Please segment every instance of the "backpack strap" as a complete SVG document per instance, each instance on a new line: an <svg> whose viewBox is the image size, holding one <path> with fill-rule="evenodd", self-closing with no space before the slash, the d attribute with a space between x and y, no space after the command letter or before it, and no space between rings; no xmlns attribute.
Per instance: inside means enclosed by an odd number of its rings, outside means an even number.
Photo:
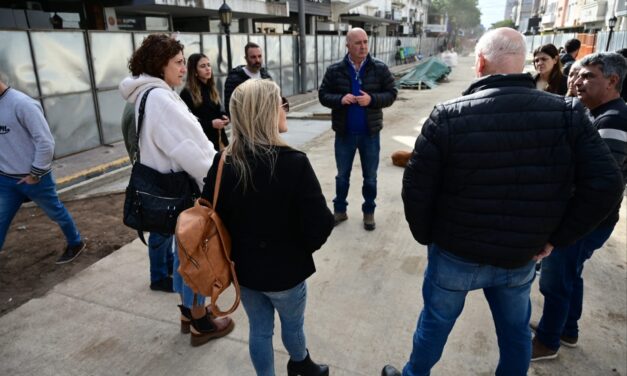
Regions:
<svg viewBox="0 0 627 376"><path fill-rule="evenodd" d="M218 196L220 188L223 169L223 166L225 162L226 155L225 151L224 153L223 151L219 162L218 169L216 176L216 180L214 189L214 193L212 205L214 209L214 211L217 206L217 204Z"/></svg>
<svg viewBox="0 0 627 376"><path fill-rule="evenodd" d="M240 302L240 287L235 270L234 262L225 254L228 261L229 259L232 278L232 282L235 289L235 299L233 305L228 310L224 311L220 310L217 304L220 288L222 286L214 286L211 296L211 301L212 305L211 308L212 312L216 317L220 317L231 314L235 311L238 306Z"/></svg>
<svg viewBox="0 0 627 376"><path fill-rule="evenodd" d="M222 249L224 251L224 255L230 264L232 280L235 290L235 299L233 305L226 311L221 311L217 304L218 297L222 286L214 286L211 296L212 308L212 312L218 317L224 316L233 313L238 306L240 301L240 286L237 277L234 263L226 252L226 246L224 243ZM221 181L226 156L226 152L222 152L218 167L214 191L213 204L214 211L216 208Z"/></svg>

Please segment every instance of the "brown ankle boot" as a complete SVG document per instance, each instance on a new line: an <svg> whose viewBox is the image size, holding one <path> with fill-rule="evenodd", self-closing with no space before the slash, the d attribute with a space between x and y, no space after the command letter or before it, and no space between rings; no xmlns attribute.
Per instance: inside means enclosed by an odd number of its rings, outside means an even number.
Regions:
<svg viewBox="0 0 627 376"><path fill-rule="evenodd" d="M180 324L180 329L181 333L185 334L189 334L190 330L192 315L190 309L182 305L178 305L181 312L180 320L181 326ZM208 315L213 319L214 317L211 311L211 304L205 307Z"/></svg>
<svg viewBox="0 0 627 376"><path fill-rule="evenodd" d="M215 319L208 313L200 319L191 318L190 324L190 330L191 334L190 341L191 345L195 347L202 345L213 339L219 338L227 335L234 329L234 322L230 317L218 318Z"/></svg>

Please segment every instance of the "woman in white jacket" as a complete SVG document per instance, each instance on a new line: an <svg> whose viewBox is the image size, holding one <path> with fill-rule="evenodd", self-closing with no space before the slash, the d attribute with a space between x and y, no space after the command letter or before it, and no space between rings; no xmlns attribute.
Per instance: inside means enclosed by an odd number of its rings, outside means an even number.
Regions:
<svg viewBox="0 0 627 376"><path fill-rule="evenodd" d="M202 192L204 184L203 179L210 167L216 152L211 143L207 140L197 119L190 112L173 88L180 85L186 72L186 67L182 43L166 35L153 34L145 38L140 48L134 53L129 62L129 66L132 76L125 79L120 83L119 88L124 99L135 104L136 122L139 111L139 104L145 91L150 88L155 88L149 93L145 106L145 113L139 143L141 163L163 173L185 171L194 179ZM197 300L194 305L194 295L190 288L184 283L178 271L178 255L175 250L172 280L174 290L181 294L181 332L187 333L191 332L191 345L197 346L228 334L233 328L234 324L230 318L214 319L209 315L205 305L205 298L197 295Z"/></svg>

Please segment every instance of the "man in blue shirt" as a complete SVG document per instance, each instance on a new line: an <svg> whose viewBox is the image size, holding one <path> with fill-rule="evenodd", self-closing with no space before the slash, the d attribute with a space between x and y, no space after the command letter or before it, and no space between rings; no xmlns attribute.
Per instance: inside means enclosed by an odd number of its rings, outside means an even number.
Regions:
<svg viewBox="0 0 627 376"><path fill-rule="evenodd" d="M334 200L334 216L336 225L348 218L346 211L348 205L347 198L353 161L357 150L359 150L363 176L362 192L364 199L362 206L364 229L371 231L375 229L374 211L376 206L375 202L377 191L377 175L380 147L380 132L383 126L383 115L382 108L390 106L394 103L398 92L394 85L394 80L387 66L382 62L370 56L368 45L368 36L362 28L353 28L346 34L346 44L348 51L344 59L330 66L327 70L319 91L319 99L321 104L332 109L332 128L336 132L335 145L335 155L338 172L336 179L336 196Z"/></svg>

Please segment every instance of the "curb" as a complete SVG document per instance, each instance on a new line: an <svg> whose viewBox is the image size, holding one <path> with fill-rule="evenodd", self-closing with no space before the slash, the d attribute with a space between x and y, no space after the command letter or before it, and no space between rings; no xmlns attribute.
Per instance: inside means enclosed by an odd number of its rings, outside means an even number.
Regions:
<svg viewBox="0 0 627 376"><path fill-rule="evenodd" d="M126 165L117 167L113 167L109 171L96 175L92 175L91 178L84 177L84 180L65 187L58 190L58 195L62 201L70 201L99 195L103 194L118 193L117 191L110 191L101 193L87 194L86 193L94 189L94 186L102 186L115 181L125 176L130 176L132 166L128 164ZM110 163L107 163L96 167L102 167L110 165ZM103 171L99 169L98 171Z"/></svg>
<svg viewBox="0 0 627 376"><path fill-rule="evenodd" d="M111 171L120 169L126 166L130 166L130 160L128 156L126 156L113 161L104 163L87 169L82 170L70 175L58 178L57 181L57 188L59 192L88 180L98 177Z"/></svg>

